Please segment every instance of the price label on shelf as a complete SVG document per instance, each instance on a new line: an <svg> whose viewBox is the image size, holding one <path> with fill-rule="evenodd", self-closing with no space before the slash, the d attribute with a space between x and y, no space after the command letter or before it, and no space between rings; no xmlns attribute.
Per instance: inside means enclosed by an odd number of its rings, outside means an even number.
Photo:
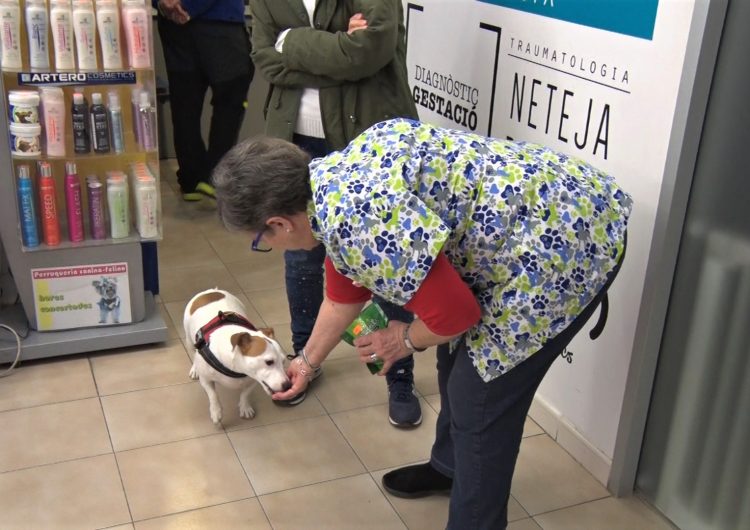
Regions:
<svg viewBox="0 0 750 530"><path fill-rule="evenodd" d="M31 269L37 326L40 331L58 330L128 323L132 322L127 262L117 263Z"/></svg>

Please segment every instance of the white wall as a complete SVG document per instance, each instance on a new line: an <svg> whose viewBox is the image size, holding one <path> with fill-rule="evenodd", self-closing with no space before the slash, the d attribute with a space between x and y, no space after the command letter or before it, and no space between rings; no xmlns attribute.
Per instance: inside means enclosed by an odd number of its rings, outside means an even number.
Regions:
<svg viewBox="0 0 750 530"><path fill-rule="evenodd" d="M463 108L457 121L454 111L456 104L476 113L476 132L541 143L579 157L614 175L620 184L634 196L635 207L629 228L629 245L624 266L610 293L610 317L604 333L596 342L589 341L587 328L572 344L574 363L556 362L538 392L548 418L572 432L606 464L612 458L643 289L645 275L693 7L694 0L660 0L651 40L553 19L561 2L537 2L549 9L544 16L470 0L420 0L409 10L409 65L411 82L418 100L429 104L430 98L444 97L442 109L418 106L422 120L450 127L469 128L472 120L463 121ZM526 84L519 120L518 107L518 89L525 76ZM588 140L582 140L591 105ZM501 41L495 70L495 54L498 31ZM448 100L452 102L451 116L445 112ZM518 7L527 7L532 3L517 0ZM536 106L530 105L532 84ZM604 482L606 472L594 473ZM565 107L562 103L565 89L572 93L565 97Z"/></svg>

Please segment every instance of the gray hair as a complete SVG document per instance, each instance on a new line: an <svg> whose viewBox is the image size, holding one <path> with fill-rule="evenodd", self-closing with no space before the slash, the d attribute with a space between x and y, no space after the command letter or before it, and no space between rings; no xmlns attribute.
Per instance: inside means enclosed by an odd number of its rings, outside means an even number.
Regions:
<svg viewBox="0 0 750 530"><path fill-rule="evenodd" d="M265 226L266 219L278 215L290 215L305 211L312 196L309 178L309 154L288 141L269 137L257 137L241 142L230 150L217 165L212 176L220 219L225 227L231 230L261 231Z"/></svg>

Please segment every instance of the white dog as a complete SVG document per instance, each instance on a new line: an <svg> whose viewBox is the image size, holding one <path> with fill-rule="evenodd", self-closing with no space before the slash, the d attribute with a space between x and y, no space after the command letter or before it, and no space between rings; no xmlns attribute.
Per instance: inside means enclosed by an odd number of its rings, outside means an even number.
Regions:
<svg viewBox="0 0 750 530"><path fill-rule="evenodd" d="M195 346L194 361L189 374L192 379L198 379L208 396L210 416L213 422L217 424L222 420L222 407L215 389L215 382L233 389L242 389L239 401L239 409L241 418L253 418L256 413L248 401L257 381L269 395L290 389L291 384L284 367L285 354L273 335L273 330L269 328L256 329L247 319L245 308L241 301L228 292L217 289L210 289L197 294L187 304L184 313L184 329L187 341Z"/></svg>

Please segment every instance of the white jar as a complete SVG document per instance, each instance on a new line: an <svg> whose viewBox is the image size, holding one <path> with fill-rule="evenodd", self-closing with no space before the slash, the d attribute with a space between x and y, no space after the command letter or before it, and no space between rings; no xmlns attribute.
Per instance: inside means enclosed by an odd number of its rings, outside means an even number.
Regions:
<svg viewBox="0 0 750 530"><path fill-rule="evenodd" d="M40 124L28 124L10 123L10 133L11 153L16 156L31 157L39 156L41 153L41 144L40 142L41 128Z"/></svg>
<svg viewBox="0 0 750 530"><path fill-rule="evenodd" d="M19 90L11 90L8 94L10 121L11 123L26 124L39 124L39 106L40 98L37 91Z"/></svg>

